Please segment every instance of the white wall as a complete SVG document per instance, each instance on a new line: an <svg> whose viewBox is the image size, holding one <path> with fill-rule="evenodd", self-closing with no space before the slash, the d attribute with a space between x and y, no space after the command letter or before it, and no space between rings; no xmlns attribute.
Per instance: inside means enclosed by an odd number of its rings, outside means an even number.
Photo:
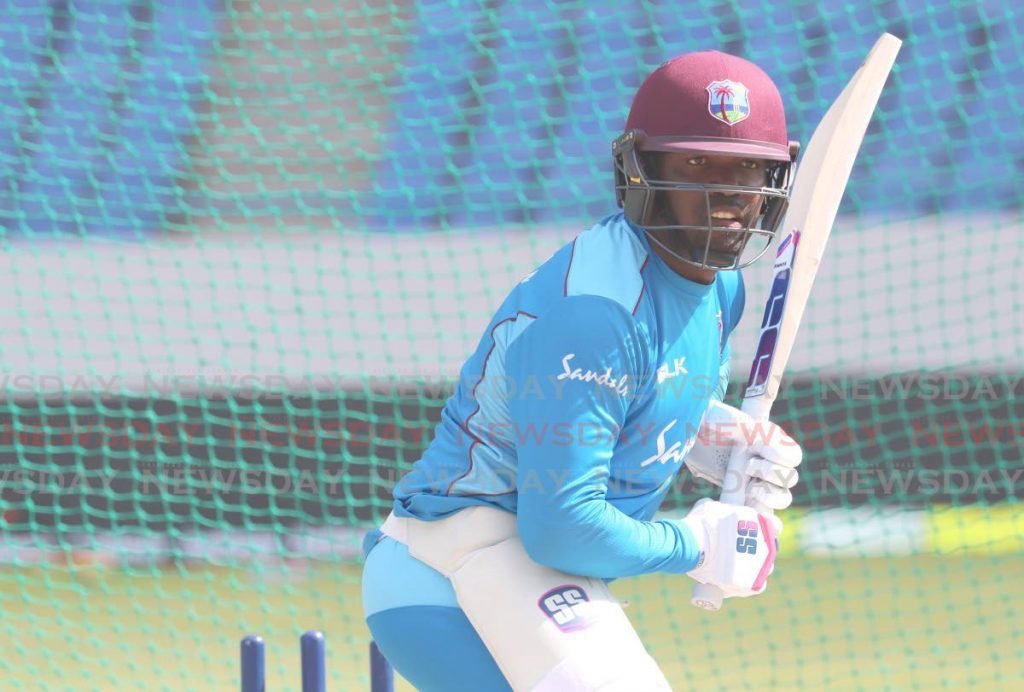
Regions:
<svg viewBox="0 0 1024 692"><path fill-rule="evenodd" d="M462 233L399 236L341 233L325 222L319 230L301 222L285 231L254 233L251 229L142 244L117 243L108 240L8 243L0 257L0 289L8 297L0 311L0 390L122 390L170 386L189 389L201 378L237 385L254 383L333 386L350 377L451 377L474 346L496 306L515 283L581 229L504 229ZM1019 216L922 219L885 225L839 219L791 363L793 369L875 373L924 368L1021 370L1024 359L1024 283L1021 278L1024 224ZM734 341L735 373L747 372L771 267L767 259L747 270L748 310Z"/></svg>

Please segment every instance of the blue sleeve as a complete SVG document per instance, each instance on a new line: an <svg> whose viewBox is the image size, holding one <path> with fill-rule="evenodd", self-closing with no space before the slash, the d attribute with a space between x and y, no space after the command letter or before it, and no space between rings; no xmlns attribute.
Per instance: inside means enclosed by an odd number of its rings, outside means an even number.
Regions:
<svg viewBox="0 0 1024 692"><path fill-rule="evenodd" d="M681 573L694 568L700 553L688 528L671 522L634 520L605 499L617 431L622 429L637 383L650 380L651 369L648 341L631 315L617 303L597 296L577 296L564 299L529 327L507 350L506 372L515 379L518 393L509 403L511 421L517 433L518 529L526 551L536 562L574 574L608 579L658 571Z"/></svg>

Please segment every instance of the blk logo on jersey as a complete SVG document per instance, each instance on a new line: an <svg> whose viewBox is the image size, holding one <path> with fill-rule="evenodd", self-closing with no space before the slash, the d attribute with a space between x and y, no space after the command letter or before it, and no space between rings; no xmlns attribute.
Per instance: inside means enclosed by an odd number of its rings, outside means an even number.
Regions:
<svg viewBox="0 0 1024 692"><path fill-rule="evenodd" d="M674 358L671 371L667 363L660 366L657 370L657 382L659 384L668 379L687 374L688 370L685 366L685 356L682 358Z"/></svg>
<svg viewBox="0 0 1024 692"><path fill-rule="evenodd" d="M757 551L757 546L758 526L756 522L743 520L737 522L737 531L736 550L738 553L754 555Z"/></svg>
<svg viewBox="0 0 1024 692"><path fill-rule="evenodd" d="M548 591L538 599L538 606L545 614L563 632L579 631L593 623L586 610L586 604L590 601L584 589L576 585L562 585Z"/></svg>
<svg viewBox="0 0 1024 692"><path fill-rule="evenodd" d="M673 419L659 434L656 441L656 453L650 457L640 462L640 467L645 467L657 462L664 464L669 462L678 463L682 462L696 441L696 437L692 437L686 441L685 446L682 441L677 441L667 447L666 436L669 432L677 423L679 419Z"/></svg>
<svg viewBox="0 0 1024 692"><path fill-rule="evenodd" d="M747 87L741 83L726 79L712 82L706 88L709 95L708 110L713 117L731 126L746 119L750 113L749 93Z"/></svg>

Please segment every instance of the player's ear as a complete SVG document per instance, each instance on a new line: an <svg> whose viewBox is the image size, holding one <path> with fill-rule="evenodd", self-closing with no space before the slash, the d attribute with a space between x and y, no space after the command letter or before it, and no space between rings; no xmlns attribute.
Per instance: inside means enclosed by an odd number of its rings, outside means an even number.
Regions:
<svg viewBox="0 0 1024 692"><path fill-rule="evenodd" d="M616 201L631 222L642 227L650 225L650 217L654 204L655 191L651 189L645 164L640 158L645 154L637 149L637 139L644 136L640 130L630 130L621 135L612 142L612 150L615 169Z"/></svg>
<svg viewBox="0 0 1024 692"><path fill-rule="evenodd" d="M648 180L664 180L662 169L662 162L665 156L659 152L642 152L639 156L644 173Z"/></svg>
<svg viewBox="0 0 1024 692"><path fill-rule="evenodd" d="M653 190L648 215L648 222L652 225L672 225L673 218L665 190ZM665 172L668 155L663 152L644 152L640 154L641 165L647 178L651 180L664 181L670 179Z"/></svg>

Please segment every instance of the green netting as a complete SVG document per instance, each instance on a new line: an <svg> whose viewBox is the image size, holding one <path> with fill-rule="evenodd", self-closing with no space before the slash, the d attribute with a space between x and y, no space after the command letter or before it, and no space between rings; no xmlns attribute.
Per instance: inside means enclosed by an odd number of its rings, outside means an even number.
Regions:
<svg viewBox="0 0 1024 692"><path fill-rule="evenodd" d="M359 601L360 539L388 511L391 487L428 444L459 367L508 290L562 244L614 207L609 143L622 126L632 93L647 71L672 55L706 47L753 58L775 78L786 100L792 136L804 140L882 30L906 41L860 154L775 415L805 445L806 463L769 593L708 616L689 607L689 581L657 575L614 584L644 641L677 687L843 689L1010 688L1024 676L1019 579L1024 572L1023 334L1021 313L1024 20L1010 1L966 2L671 3L310 0L184 3L6 1L0 23L0 137L3 306L0 325L0 641L3 688L222 689L237 685L237 640L250 631L266 636L272 685L297 684L297 633L315 627L327 633L332 690L368 687L367 637ZM747 271L748 311L733 340L736 374L747 370L770 271L766 263ZM710 489L681 478L664 508L677 513Z"/></svg>

